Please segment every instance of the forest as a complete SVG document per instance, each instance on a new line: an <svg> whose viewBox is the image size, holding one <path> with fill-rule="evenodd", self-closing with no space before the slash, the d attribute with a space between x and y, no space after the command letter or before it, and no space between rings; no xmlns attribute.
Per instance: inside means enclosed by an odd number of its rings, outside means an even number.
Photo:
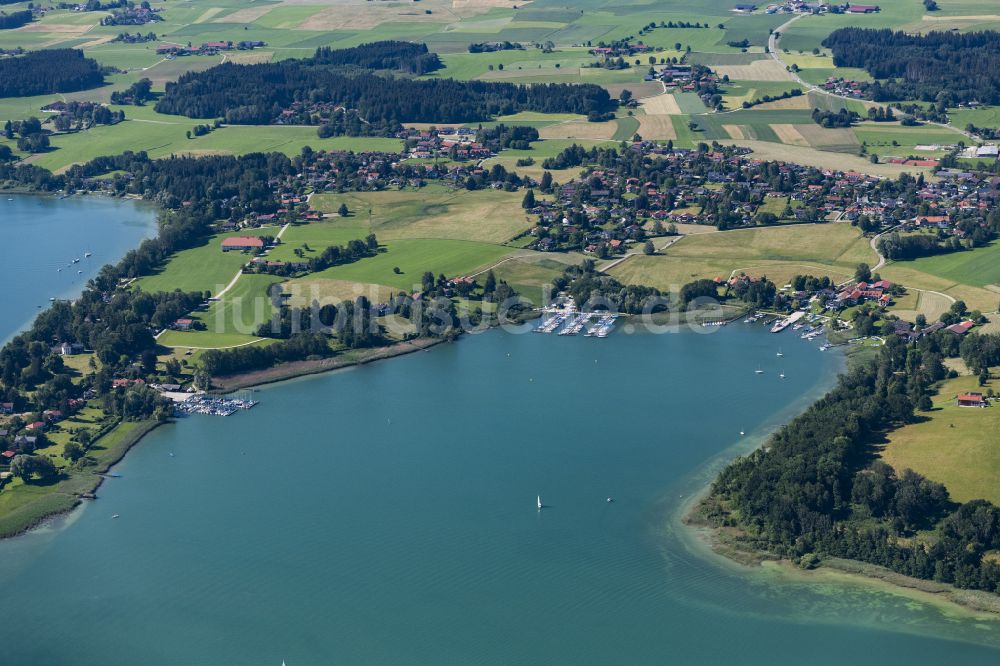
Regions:
<svg viewBox="0 0 1000 666"><path fill-rule="evenodd" d="M71 92L97 87L104 84L104 77L102 68L95 60L85 57L82 51L74 49L52 49L50 50L31 51L22 56L0 59L0 97L16 97Z"/></svg>
<svg viewBox="0 0 1000 666"><path fill-rule="evenodd" d="M400 41L379 41L342 49L334 49L327 47L318 48L310 63L316 65L343 66L353 66L370 70L392 70L414 75L422 75L441 68L442 64L436 53L429 52L425 44Z"/></svg>
<svg viewBox="0 0 1000 666"><path fill-rule="evenodd" d="M918 100L948 107L971 101L992 105L1000 103L1000 32L990 31L960 33L935 31L924 34L909 34L888 29L850 28L834 30L821 44L833 51L834 66L863 68L879 81L866 85L866 92L875 101Z"/></svg>
<svg viewBox="0 0 1000 666"><path fill-rule="evenodd" d="M14 29L24 26L32 20L33 14L31 10L25 10L8 13L4 12L0 12L0 30L7 29Z"/></svg>
<svg viewBox="0 0 1000 666"><path fill-rule="evenodd" d="M322 116L340 108L355 110L365 123L395 127L404 122L464 123L489 120L495 116L527 111L583 114L611 112L616 105L606 90L596 85L553 84L519 85L513 83L476 81L461 82L450 79L415 80L402 77L386 77L367 72L348 72L317 64L312 60L287 60L282 62L245 65L225 63L202 72L188 72L166 87L166 93L155 105L158 112L198 118L224 118L229 124L271 124L291 113L303 124L323 124Z"/></svg>
<svg viewBox="0 0 1000 666"><path fill-rule="evenodd" d="M998 335L971 335L964 340L949 331L939 331L911 344L891 335L873 362L861 363L840 377L836 387L801 415L775 433L766 446L734 461L719 476L703 509L714 524L741 528L740 540L751 547L798 560L806 567L823 556L850 558L880 565L902 574L990 592L1000 591L1000 566L985 554L1000 547L1000 509L983 500L954 503L943 486L909 470L898 473L873 455L885 432L919 419L918 411L930 410L934 384L948 375L942 359L962 355L975 367L1000 359Z"/></svg>

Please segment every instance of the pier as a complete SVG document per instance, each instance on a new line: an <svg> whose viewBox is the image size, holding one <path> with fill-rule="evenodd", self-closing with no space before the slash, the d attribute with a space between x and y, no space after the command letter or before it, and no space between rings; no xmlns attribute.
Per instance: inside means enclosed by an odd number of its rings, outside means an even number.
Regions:
<svg viewBox="0 0 1000 666"><path fill-rule="evenodd" d="M561 336L579 335L582 331L585 337L594 337L603 338L608 336L619 316L615 313L599 312L586 312L580 313L573 310L553 310L548 318L544 318L541 324L534 329L535 332L548 334L555 332Z"/></svg>

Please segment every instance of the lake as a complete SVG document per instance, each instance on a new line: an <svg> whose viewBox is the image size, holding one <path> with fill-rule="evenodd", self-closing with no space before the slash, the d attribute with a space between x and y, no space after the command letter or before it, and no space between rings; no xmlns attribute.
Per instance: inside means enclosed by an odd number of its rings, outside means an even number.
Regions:
<svg viewBox="0 0 1000 666"><path fill-rule="evenodd" d="M259 407L230 417L190 416L156 430L129 454L99 491L100 499L23 537L0 543L0 581L7 607L3 662L14 664L369 664L771 664L998 663L998 624L973 620L862 585L800 583L763 570L739 568L710 554L680 521L693 495L703 489L720 466L801 410L831 386L844 358L788 334L772 335L761 326L737 324L708 333L613 335L605 340L493 331L389 361L259 389ZM547 507L536 511L538 493Z"/></svg>
<svg viewBox="0 0 1000 666"><path fill-rule="evenodd" d="M155 208L138 202L95 196L80 196L64 199L53 196L18 195L0 192L0 232L4 241L0 244L0 281L5 286L4 311L0 319L0 341L5 341L29 325L41 306L47 308L50 298L72 299L80 294L87 281L96 275L104 264L115 263L142 240L156 234Z"/></svg>

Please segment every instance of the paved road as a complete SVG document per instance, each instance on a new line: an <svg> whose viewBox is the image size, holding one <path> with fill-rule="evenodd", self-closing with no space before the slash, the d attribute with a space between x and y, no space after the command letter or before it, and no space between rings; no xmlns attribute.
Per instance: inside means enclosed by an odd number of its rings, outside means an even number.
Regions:
<svg viewBox="0 0 1000 666"><path fill-rule="evenodd" d="M794 23L811 14L798 14L791 19L774 30L769 36L768 49L770 57L784 67L788 67L785 62L781 59L778 47L778 41L783 31ZM814 92L849 101L864 101L857 98L832 93L804 80L795 72L789 69L790 73L796 81L805 87L805 93ZM975 143L981 143L978 138L954 126L950 123L938 123L930 121L921 121L925 124L937 126L957 132Z"/></svg>

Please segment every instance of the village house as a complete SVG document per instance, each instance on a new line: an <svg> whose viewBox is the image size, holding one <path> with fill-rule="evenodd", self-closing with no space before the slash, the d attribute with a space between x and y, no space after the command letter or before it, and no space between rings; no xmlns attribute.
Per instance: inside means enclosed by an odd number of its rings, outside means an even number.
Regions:
<svg viewBox="0 0 1000 666"><path fill-rule="evenodd" d="M958 406L967 407L979 407L984 408L988 406L988 403L982 394L977 392L970 392L966 393L960 394L957 397L957 402Z"/></svg>
<svg viewBox="0 0 1000 666"><path fill-rule="evenodd" d="M224 253L233 250L245 251L248 250L262 250L264 247L263 239L256 237L232 237L223 239L221 246Z"/></svg>

